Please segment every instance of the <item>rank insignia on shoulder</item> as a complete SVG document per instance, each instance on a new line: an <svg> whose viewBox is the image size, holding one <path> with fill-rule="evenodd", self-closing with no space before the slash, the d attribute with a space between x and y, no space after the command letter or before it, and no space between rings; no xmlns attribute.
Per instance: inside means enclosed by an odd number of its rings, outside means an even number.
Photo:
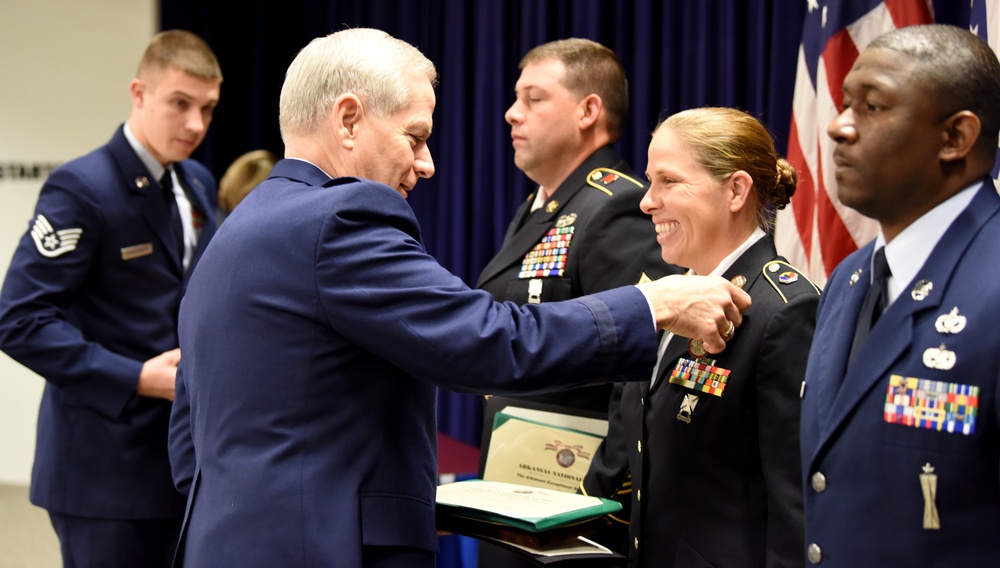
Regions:
<svg viewBox="0 0 1000 568"><path fill-rule="evenodd" d="M592 174L591 179L597 181L599 180L603 185L607 185L619 179L619 175L613 172L608 172L602 175L602 172L596 171Z"/></svg>
<svg viewBox="0 0 1000 568"><path fill-rule="evenodd" d="M590 172L587 178L587 184L601 191L609 196L613 196L613 191L616 187L620 188L632 186L641 188L645 186L638 181L621 172L608 168L596 168Z"/></svg>
<svg viewBox="0 0 1000 568"><path fill-rule="evenodd" d="M56 230L43 215L39 213L32 227L30 233L39 253L48 258L55 258L75 249L82 236L83 228L76 228Z"/></svg>

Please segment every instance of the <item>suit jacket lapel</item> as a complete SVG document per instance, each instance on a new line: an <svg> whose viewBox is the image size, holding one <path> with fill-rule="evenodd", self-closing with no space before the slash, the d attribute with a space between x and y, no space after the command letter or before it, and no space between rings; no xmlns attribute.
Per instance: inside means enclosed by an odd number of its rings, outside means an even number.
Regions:
<svg viewBox="0 0 1000 568"><path fill-rule="evenodd" d="M903 288L903 292L879 319L856 357L855 364L843 374L830 374L829 377L845 377L836 397L827 399L833 401L828 423L822 427L820 445L824 442L869 391L873 388L908 349L921 349L927 346L912 345L914 320L921 312L938 309L954 270L969 244L988 219L1000 209L1000 199L991 180L986 180L968 207L961 213L947 230L913 280ZM865 282L864 290L857 290L841 311L840 321L836 328L845 333L828 352L839 362L841 370L846 363L861 301L868 287L867 279L862 278ZM928 281L933 285L923 299L915 299L911 291L919 281ZM870 260L871 250L859 258ZM820 396L831 394L824 391Z"/></svg>
<svg viewBox="0 0 1000 568"><path fill-rule="evenodd" d="M108 146L121 172L126 187L132 198L140 200L143 218L159 242L154 245L164 251L164 256L169 259L172 268L177 274L181 274L181 262L172 237L172 229L170 225L170 216L158 180L151 179L149 171L129 144L124 134L123 127L120 127L111 140Z"/></svg>

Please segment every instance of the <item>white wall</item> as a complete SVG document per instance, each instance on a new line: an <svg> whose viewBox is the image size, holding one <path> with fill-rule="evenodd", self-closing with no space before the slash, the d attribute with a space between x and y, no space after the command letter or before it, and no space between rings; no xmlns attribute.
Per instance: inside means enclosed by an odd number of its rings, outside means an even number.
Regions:
<svg viewBox="0 0 1000 568"><path fill-rule="evenodd" d="M0 173L4 174L0 181L0 278L5 275L15 246L28 225L43 179L13 179L11 165L52 164L72 159L106 142L130 111L128 87L144 48L157 29L157 0L5 0L0 18ZM35 422L44 381L6 356L0 353L0 483L28 484L35 443Z"/></svg>

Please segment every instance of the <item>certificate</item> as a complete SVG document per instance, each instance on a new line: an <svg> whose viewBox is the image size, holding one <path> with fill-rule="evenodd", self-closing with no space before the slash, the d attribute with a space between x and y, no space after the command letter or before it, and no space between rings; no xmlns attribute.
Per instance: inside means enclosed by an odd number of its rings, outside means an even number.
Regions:
<svg viewBox="0 0 1000 568"><path fill-rule="evenodd" d="M573 493L577 490L590 467L594 454L603 439L601 435L515 416L505 410L496 413L483 478L492 481L510 483Z"/></svg>
<svg viewBox="0 0 1000 568"><path fill-rule="evenodd" d="M611 500L522 485L480 480L468 480L439 486L436 499L440 514L445 513L494 522L527 531L534 532L572 525L621 510L621 504Z"/></svg>

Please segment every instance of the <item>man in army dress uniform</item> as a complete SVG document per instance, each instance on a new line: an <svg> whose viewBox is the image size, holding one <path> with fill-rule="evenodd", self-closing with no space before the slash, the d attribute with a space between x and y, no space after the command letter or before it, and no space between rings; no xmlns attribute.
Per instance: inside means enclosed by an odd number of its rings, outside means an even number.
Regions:
<svg viewBox="0 0 1000 568"><path fill-rule="evenodd" d="M620 136L628 105L627 81L614 52L590 40L574 38L545 43L530 50L521 62L521 74L515 88L516 99L504 116L511 127L516 164L538 187L515 214L499 251L482 272L476 286L492 293L496 299L520 304L560 301L678 272L661 259L653 228L638 206L647 187L611 146ZM532 400L607 412L610 384L536 397Z"/></svg>
<svg viewBox="0 0 1000 568"><path fill-rule="evenodd" d="M647 185L614 150L629 108L626 75L613 51L588 39L572 38L541 44L528 52L520 62L521 74L515 86L516 99L504 116L511 129L516 165L538 186L515 214L499 251L480 275L477 286L493 294L496 299L521 304L559 301L681 272L662 260L654 228L639 206ZM594 411L606 416L613 386L608 384L522 398L532 401ZM511 566L517 559L494 547L481 542L480 567ZM630 497L624 493L623 503L627 508ZM629 519L627 511L618 517Z"/></svg>

